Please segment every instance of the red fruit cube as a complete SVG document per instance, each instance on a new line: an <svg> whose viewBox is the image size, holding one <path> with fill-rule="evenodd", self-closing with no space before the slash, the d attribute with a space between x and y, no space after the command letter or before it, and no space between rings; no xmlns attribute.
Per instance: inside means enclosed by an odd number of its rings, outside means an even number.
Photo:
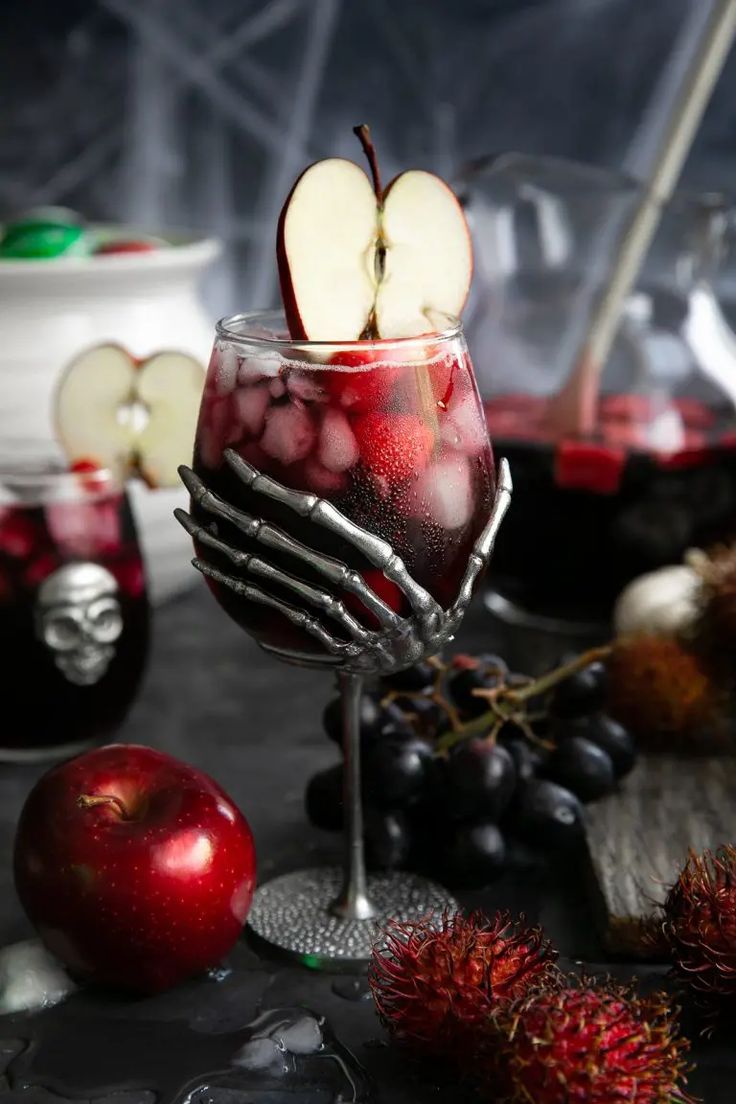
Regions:
<svg viewBox="0 0 736 1104"><path fill-rule="evenodd" d="M333 359L342 367L358 369L365 367L365 371L325 371L325 379L331 395L352 414L369 413L378 409L390 408L392 394L404 368L400 365L391 365L388 352L382 352L380 348L374 346L342 352Z"/></svg>
<svg viewBox="0 0 736 1104"><path fill-rule="evenodd" d="M358 444L362 461L373 477L381 484L395 485L420 472L425 468L432 454L435 442L431 429L414 414L403 414L391 415L372 413L359 416L352 425Z"/></svg>
<svg viewBox="0 0 736 1104"><path fill-rule="evenodd" d="M614 494L619 490L625 467L627 454L624 449L609 447L591 442L570 439L559 442L555 458L555 481L559 487L566 489L583 490L601 494Z"/></svg>

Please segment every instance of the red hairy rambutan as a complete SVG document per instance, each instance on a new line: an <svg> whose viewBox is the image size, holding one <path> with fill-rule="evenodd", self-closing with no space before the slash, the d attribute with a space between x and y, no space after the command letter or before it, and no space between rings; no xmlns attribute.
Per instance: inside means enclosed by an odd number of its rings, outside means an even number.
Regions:
<svg viewBox="0 0 736 1104"><path fill-rule="evenodd" d="M491 1068L493 1099L515 1104L612 1104L625 1101L640 1104L681 1104L691 1100L684 1091L688 1042L678 1035L676 1012L670 1010L665 993L640 998L631 988L584 980L565 986L545 988L497 1010L494 1016L496 1051Z"/></svg>
<svg viewBox="0 0 736 1104"><path fill-rule="evenodd" d="M736 846L722 846L714 853L707 850L699 855L692 850L677 880L670 890L663 906L664 918L662 928L672 957L674 974L694 995L697 1003L713 1017L736 1009Z"/></svg>
<svg viewBox="0 0 736 1104"><path fill-rule="evenodd" d="M490 918L476 912L466 918L460 912L408 923L388 922L382 941L374 950L368 977L378 1014L395 1040L416 1052L461 1059L463 1044L472 1046L479 1030L488 1031L489 1017L499 1004L518 997L558 972L554 965L557 955L539 927L526 927L522 917L515 921L505 912Z"/></svg>
<svg viewBox="0 0 736 1104"><path fill-rule="evenodd" d="M616 639L607 662L608 678L608 711L635 734L643 751L684 751L691 754L711 753L729 742L723 721L723 696L699 657L674 638L645 634Z"/></svg>

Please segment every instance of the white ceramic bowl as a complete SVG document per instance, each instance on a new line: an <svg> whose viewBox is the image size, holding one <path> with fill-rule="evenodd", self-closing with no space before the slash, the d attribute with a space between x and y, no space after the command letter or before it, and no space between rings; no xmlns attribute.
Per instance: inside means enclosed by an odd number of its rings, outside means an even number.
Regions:
<svg viewBox="0 0 736 1104"><path fill-rule="evenodd" d="M206 366L213 338L213 321L205 312L198 293L199 278L221 249L214 239L166 235L171 247L149 252L47 260L0 260L0 439L22 438L43 443L53 439L52 398L61 370L84 349L102 342L119 342L136 357L145 358L162 349L176 349L194 356ZM136 483L133 489L133 502L146 557L153 601L159 601L187 587L193 580L190 540L171 517L173 509L186 499L180 489L151 491ZM114 227L116 235L133 238L142 236L133 227Z"/></svg>

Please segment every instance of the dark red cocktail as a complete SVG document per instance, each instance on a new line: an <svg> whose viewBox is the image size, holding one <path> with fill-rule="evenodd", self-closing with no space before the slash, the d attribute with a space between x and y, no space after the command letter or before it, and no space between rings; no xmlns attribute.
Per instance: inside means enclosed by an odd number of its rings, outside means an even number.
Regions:
<svg viewBox="0 0 736 1104"><path fill-rule="evenodd" d="M326 498L351 520L389 542L413 576L446 608L454 601L474 543L489 515L495 489L493 461L467 349L458 331L392 341L297 345L275 336L259 338L236 320L221 330L211 360L199 420L194 468L208 486L229 505L276 523L295 538L357 568L372 588L396 611L407 612L401 592L358 555L353 547L245 488L222 459L228 446L259 470L291 488ZM219 602L235 620L267 646L311 656L322 656L321 645L276 612L253 604L217 583L210 583ZM226 522L218 522L218 536L240 550L263 554L263 549ZM371 615L357 599L346 596L346 604L367 627L376 627ZM294 561L268 550L269 562L294 573ZM232 574L234 565L221 557L217 567ZM195 510L198 521L212 528L211 518ZM309 569L300 564L298 574L309 577Z"/></svg>
<svg viewBox="0 0 736 1104"><path fill-rule="evenodd" d="M0 739L0 756L9 759L36 759L64 754L114 734L136 693L147 655L149 616L143 565L125 490L103 471L74 474L47 467L17 469L6 464L0 468L0 655L3 675L3 708L6 719Z"/></svg>
<svg viewBox="0 0 736 1104"><path fill-rule="evenodd" d="M643 395L605 395L599 400L595 436L555 439L548 427L545 401L528 396L504 396L485 402L488 426L502 454L509 459L515 486L514 505L500 533L494 555L494 592L521 613L566 622L606 623L617 595L633 577L661 566L679 562L689 547L703 547L736 537L736 439L732 411L719 411L691 398L656 400Z"/></svg>

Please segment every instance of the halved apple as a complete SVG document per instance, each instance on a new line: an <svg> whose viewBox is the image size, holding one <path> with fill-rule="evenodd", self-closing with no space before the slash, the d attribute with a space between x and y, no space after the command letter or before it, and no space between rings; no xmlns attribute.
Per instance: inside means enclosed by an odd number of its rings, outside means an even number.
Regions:
<svg viewBox="0 0 736 1104"><path fill-rule="evenodd" d="M462 310L468 294L472 272L472 244L463 211L450 188L436 175L420 170L403 171L383 190L374 150L366 127L355 128L368 157L374 182L352 161L337 158L320 161L308 168L296 182L281 212L277 237L277 255L282 296L292 338L329 341L410 337L436 330L430 315L437 312L457 316Z"/></svg>
<svg viewBox="0 0 736 1104"><path fill-rule="evenodd" d="M205 375L203 367L194 357L179 352L160 352L143 361L136 361L122 346L109 344L97 346L81 354L65 370L56 392L54 414L58 437L71 463L87 460L109 469L122 479L138 474L152 487L178 486L177 466L191 461L197 419Z"/></svg>

